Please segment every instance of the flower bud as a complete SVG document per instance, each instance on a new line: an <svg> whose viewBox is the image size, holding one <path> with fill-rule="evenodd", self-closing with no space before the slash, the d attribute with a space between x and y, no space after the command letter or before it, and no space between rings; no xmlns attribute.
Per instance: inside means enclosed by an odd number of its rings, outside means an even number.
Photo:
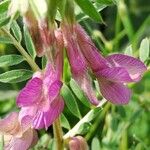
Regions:
<svg viewBox="0 0 150 150"><path fill-rule="evenodd" d="M86 141L83 137L79 136L75 137L72 137L70 141L69 142L69 149L72 150L88 150L88 146Z"/></svg>

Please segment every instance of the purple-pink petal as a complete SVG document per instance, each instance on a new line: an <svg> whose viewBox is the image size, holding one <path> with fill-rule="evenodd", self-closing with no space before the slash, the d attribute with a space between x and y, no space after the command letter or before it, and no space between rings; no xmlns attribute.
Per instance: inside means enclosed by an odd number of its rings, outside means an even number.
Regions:
<svg viewBox="0 0 150 150"><path fill-rule="evenodd" d="M100 70L97 72L95 72L95 74L97 77L97 78L101 77L99 78L105 78L107 80L115 82L120 82L124 83L127 82L131 82L133 81L129 75L129 74L125 68L119 67L111 67L113 68L108 68Z"/></svg>
<svg viewBox="0 0 150 150"><path fill-rule="evenodd" d="M121 54L115 54L111 55L107 57L106 58L109 63L110 63L111 67L121 67L125 68L128 72L131 78L135 81L139 81L141 78L141 76L147 69L143 62L142 62L139 60L130 56L125 55Z"/></svg>
<svg viewBox="0 0 150 150"><path fill-rule="evenodd" d="M48 110L50 111L44 112L44 120L45 128L47 129L59 116L63 110L64 108L64 102L61 96L59 96L54 100L53 101L51 104L51 108Z"/></svg>
<svg viewBox="0 0 150 150"><path fill-rule="evenodd" d="M93 105L95 105L99 104L99 101L96 97L96 93L93 88L91 79L87 72L85 72L80 76L74 76L74 78L77 82L78 84L84 92L85 94Z"/></svg>
<svg viewBox="0 0 150 150"><path fill-rule="evenodd" d="M41 79L36 77L35 77L29 81L28 82L26 86L22 89L17 98L17 105L20 107L32 105L33 103L37 102L39 98L42 93L42 85L43 83Z"/></svg>
<svg viewBox="0 0 150 150"><path fill-rule="evenodd" d="M62 86L62 82L58 80L54 81L56 82L53 82L49 88L48 92L50 101L54 100L58 95Z"/></svg>
<svg viewBox="0 0 150 150"><path fill-rule="evenodd" d="M124 83L119 83L113 82L103 79L99 79L100 90L104 98L105 98L109 101L115 104L127 104L129 101L131 96L131 92L130 89L129 89L124 85L122 84Z"/></svg>

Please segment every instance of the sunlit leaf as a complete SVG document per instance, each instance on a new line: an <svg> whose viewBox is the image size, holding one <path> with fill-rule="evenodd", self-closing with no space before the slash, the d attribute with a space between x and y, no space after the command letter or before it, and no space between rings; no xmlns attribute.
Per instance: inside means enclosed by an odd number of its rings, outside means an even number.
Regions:
<svg viewBox="0 0 150 150"><path fill-rule="evenodd" d="M63 127L69 130L71 128L69 123L67 119L64 114L61 114L61 123L62 127Z"/></svg>
<svg viewBox="0 0 150 150"><path fill-rule="evenodd" d="M143 39L140 45L139 56L141 61L144 61L142 62L146 61L149 56L150 50L150 45L149 40L150 39L146 38L144 39Z"/></svg>
<svg viewBox="0 0 150 150"><path fill-rule="evenodd" d="M21 69L17 69L19 70L13 70L0 74L0 82L7 83L15 83L24 81L32 77L33 72L29 70Z"/></svg>
<svg viewBox="0 0 150 150"><path fill-rule="evenodd" d="M131 56L133 56L133 54L132 45L129 45L125 50L124 54Z"/></svg>
<svg viewBox="0 0 150 150"><path fill-rule="evenodd" d="M83 92L73 78L72 80L71 78L70 85L70 86L77 97L85 106L90 107L90 103L87 99Z"/></svg>
<svg viewBox="0 0 150 150"><path fill-rule="evenodd" d="M63 85L61 92L66 104L66 105L70 111L73 115L79 118L81 118L81 115L76 101L72 93L68 87L67 85Z"/></svg>
<svg viewBox="0 0 150 150"><path fill-rule="evenodd" d="M101 149L100 146L100 139L99 139L96 137L94 137L91 144L91 150L100 150Z"/></svg>
<svg viewBox="0 0 150 150"><path fill-rule="evenodd" d="M85 14L86 14L95 21L98 22L103 22L102 18L100 14L97 10L93 5L91 1L89 0L75 0L75 1L83 11Z"/></svg>
<svg viewBox="0 0 150 150"><path fill-rule="evenodd" d="M16 21L13 21L11 25L11 29L14 35L18 42L21 42L22 38L22 34L19 26Z"/></svg>
<svg viewBox="0 0 150 150"><path fill-rule="evenodd" d="M28 30L26 26L23 27L24 33L25 44L27 49L27 50L34 60L35 56L36 58L36 53L34 45L32 39Z"/></svg>
<svg viewBox="0 0 150 150"><path fill-rule="evenodd" d="M8 37L2 36L0 36L0 43L5 44L13 44L12 40Z"/></svg>
<svg viewBox="0 0 150 150"><path fill-rule="evenodd" d="M22 62L23 60L24 62L24 60L23 56L19 55L15 55L13 54L11 55L5 55L0 57L0 67L3 67L16 65Z"/></svg>

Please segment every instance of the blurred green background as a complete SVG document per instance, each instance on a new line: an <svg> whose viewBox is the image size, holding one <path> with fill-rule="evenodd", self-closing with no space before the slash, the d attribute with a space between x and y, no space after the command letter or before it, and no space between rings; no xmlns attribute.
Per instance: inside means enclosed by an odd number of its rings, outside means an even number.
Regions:
<svg viewBox="0 0 150 150"><path fill-rule="evenodd" d="M117 106L107 103L103 108L99 115L89 124L89 129L82 134L87 138L90 149L95 150L100 150L98 149L107 150L150 150L150 73L148 70L144 75L143 79L138 83L129 85L133 92L132 98L129 104L125 106ZM150 44L150 0L126 0L124 4L125 5L117 6L110 1L112 0L107 0L108 4L106 1L101 1L101 3L96 6L99 9L104 21L104 24L95 23L95 22L88 18L84 19L78 18L81 24L86 30L92 38L96 45L100 50L103 55L107 55L113 53L125 53L132 56L136 57L140 57L140 50L145 47L142 46L140 49L141 42L143 39L147 38ZM19 90L24 86L26 82L12 84L0 83L0 116L2 117L12 111L17 111L16 102L15 100ZM47 132L42 130L39 133L40 140L36 148L40 150L49 149L55 149L52 144L49 140L52 136L52 128L51 126ZM5 44L0 40L0 55L9 54L19 54L14 46L10 44ZM23 69L30 69L27 63L23 62L21 64L11 67L0 68L0 73L6 72L6 71L19 68ZM67 108L65 108L64 113L69 122L72 128L79 120L79 119L71 115ZM70 80L69 68L67 60L65 60L65 79L67 85ZM77 100L77 101L81 113L83 117L90 109L85 107L81 102ZM145 63L149 69L150 56L149 54L147 59L146 57ZM17 21L22 31L22 19L18 17ZM41 59L36 58L36 62L41 66ZM25 45L24 40L22 40L22 44L25 49ZM63 128L63 131L66 132L69 129ZM72 92L75 98L78 99L73 92ZM149 44L145 45L149 48ZM96 94L100 97L99 93ZM144 49L142 52L144 53Z"/></svg>

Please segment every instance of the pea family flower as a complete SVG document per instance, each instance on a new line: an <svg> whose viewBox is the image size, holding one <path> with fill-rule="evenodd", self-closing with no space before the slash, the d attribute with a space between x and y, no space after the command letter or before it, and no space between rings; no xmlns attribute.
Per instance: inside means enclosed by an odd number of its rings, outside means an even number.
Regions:
<svg viewBox="0 0 150 150"><path fill-rule="evenodd" d="M89 94L89 93L91 91L87 90L93 86L89 84L89 80L84 80L85 75L87 72L87 68L89 69L90 68L98 80L101 92L102 95L108 100L115 104L125 104L129 102L131 95L131 91L127 88L125 84L127 83L134 82L138 82L141 78L142 74L146 71L146 66L139 60L130 56L125 55L121 54L117 54L111 55L105 58L100 54L94 44L90 38L79 24L75 23L77 24L72 25L69 32L69 25L64 29L63 30L65 38L67 45L66 43L67 52L70 63L72 70L74 78L77 80L78 84L82 87L82 83L84 82L84 86L87 86L84 88L82 88L88 96L90 100L93 104L97 104L96 100L93 102L91 97L91 93L92 93L93 96L93 91Z"/></svg>
<svg viewBox="0 0 150 150"><path fill-rule="evenodd" d="M69 145L69 149L72 150L88 150L88 148L89 150L88 145L86 141L83 137L79 136L74 137L70 138Z"/></svg>
<svg viewBox="0 0 150 150"><path fill-rule="evenodd" d="M4 149L7 150L18 150L23 149L21 150L26 150L30 148L36 144L38 138L37 135L36 131L33 128L32 130L29 124L28 127L24 128L23 127L20 123L18 119L19 114L16 112L12 112L5 118L0 120L0 134L3 135L4 139Z"/></svg>
<svg viewBox="0 0 150 150"><path fill-rule="evenodd" d="M65 46L67 51L67 55L70 63L72 75L74 79L75 79L87 96L92 104L97 105L99 102L96 97L95 93L92 87L92 82L90 77L88 73L88 64L86 59L82 53L81 50L80 46L77 40L76 27L75 25L70 25L66 23L63 23L61 27L62 27L62 31L63 33Z"/></svg>

